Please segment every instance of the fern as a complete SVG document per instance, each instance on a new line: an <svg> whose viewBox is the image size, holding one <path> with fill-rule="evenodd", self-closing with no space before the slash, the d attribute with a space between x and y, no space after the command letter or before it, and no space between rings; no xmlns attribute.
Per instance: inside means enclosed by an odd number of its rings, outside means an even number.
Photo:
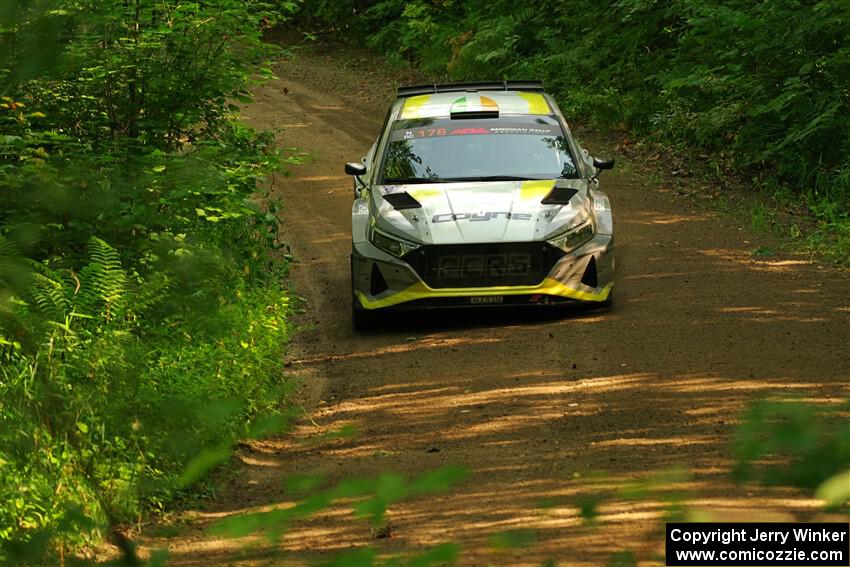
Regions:
<svg viewBox="0 0 850 567"><path fill-rule="evenodd" d="M108 322L124 315L127 305L127 277L122 265L117 251L102 240L96 237L92 237L89 242L89 254L91 262L80 271L79 276L80 282L79 291L76 295L75 302L84 312L101 315Z"/></svg>
<svg viewBox="0 0 850 567"><path fill-rule="evenodd" d="M121 318L125 315L130 302L127 287L127 276L121 265L118 252L102 240L93 237L90 242L89 251L90 262L77 273L70 269L54 270L43 264L35 262L30 263L32 268L31 283L25 297L30 307L40 317L54 324L67 325L71 319L93 319L108 322Z"/></svg>
<svg viewBox="0 0 850 567"><path fill-rule="evenodd" d="M39 315L48 320L56 322L64 321L71 310L71 303L68 297L68 290L58 274L43 266L39 271L34 272L32 276L32 285L29 291L30 304L36 308Z"/></svg>

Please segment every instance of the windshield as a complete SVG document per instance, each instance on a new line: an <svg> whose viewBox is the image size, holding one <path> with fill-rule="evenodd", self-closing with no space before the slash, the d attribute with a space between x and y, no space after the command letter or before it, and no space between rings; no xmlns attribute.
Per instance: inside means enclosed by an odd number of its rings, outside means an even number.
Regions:
<svg viewBox="0 0 850 567"><path fill-rule="evenodd" d="M436 118L400 120L393 123L383 162L382 183L403 183L455 181L577 178L579 175L563 131L555 116L511 116L493 119L462 119Z"/></svg>

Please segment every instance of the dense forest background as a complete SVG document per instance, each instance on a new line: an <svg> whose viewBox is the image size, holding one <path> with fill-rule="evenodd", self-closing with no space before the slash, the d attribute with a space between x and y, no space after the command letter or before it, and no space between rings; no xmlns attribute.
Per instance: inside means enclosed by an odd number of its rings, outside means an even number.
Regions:
<svg viewBox="0 0 850 567"><path fill-rule="evenodd" d="M234 440L280 430L287 418L281 349L291 331L292 298L282 282L289 264L280 250L276 206L258 186L298 157L279 150L270 134L256 132L238 122L238 104L250 102L251 84L271 77L270 66L281 50L263 40L264 31L291 16L306 30L327 30L378 49L400 63L453 79L542 78L573 120L634 133L675 146L714 169L718 180L731 173L755 188L795 205L818 224L818 243L846 262L850 245L850 45L850 4L839 0L742 2L623 0L612 2L394 0L353 2L349 0L164 2L159 0L7 0L0 4L0 359L0 562L54 560L67 552L82 555L107 534L133 558L125 528L146 514L202 492L196 483L211 468L227 460ZM737 456L740 479L756 478L759 459L786 451L788 458L764 473L768 480L810 488L827 485L826 498L835 503L845 502L850 458L850 437L841 408L825 416L804 405L768 405L754 407L741 428ZM367 512L378 514L394 499L447 487L462 474L452 471L407 485L397 476L381 485L359 484L320 494L299 512L305 515L335 500L386 491Z"/></svg>
<svg viewBox="0 0 850 567"><path fill-rule="evenodd" d="M819 228L808 243L845 263L850 257L850 104L850 4L841 0L605 0L537 0L519 3L506 0L304 0L299 15L305 25L335 32L341 37L368 44L399 62L412 62L427 72L454 80L541 79L558 98L570 121L627 132L678 147L683 155L691 157L713 182L723 184L730 174L754 190L776 197L781 206L814 217ZM798 227L790 227L791 236L799 236Z"/></svg>

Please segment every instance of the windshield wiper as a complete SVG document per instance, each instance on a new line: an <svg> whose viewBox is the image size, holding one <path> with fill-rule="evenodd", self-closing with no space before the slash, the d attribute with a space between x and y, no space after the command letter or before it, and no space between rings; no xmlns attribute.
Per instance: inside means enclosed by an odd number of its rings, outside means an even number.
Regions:
<svg viewBox="0 0 850 567"><path fill-rule="evenodd" d="M411 177L406 177L404 178L387 178L383 180L383 185L392 184L414 184L437 183L444 183L450 181L442 178L433 178Z"/></svg>

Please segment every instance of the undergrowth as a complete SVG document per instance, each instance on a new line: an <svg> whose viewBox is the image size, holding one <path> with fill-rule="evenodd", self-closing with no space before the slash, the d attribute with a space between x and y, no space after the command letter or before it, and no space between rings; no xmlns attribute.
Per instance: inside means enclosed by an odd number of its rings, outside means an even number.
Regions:
<svg viewBox="0 0 850 567"><path fill-rule="evenodd" d="M282 373L282 352L290 333L291 300L284 283L288 265L279 253L277 205L256 189L268 174L296 160L278 151L273 137L239 124L237 102L247 102L256 76L272 77L268 65L278 50L262 41L262 32L291 5L250 0L213 0L201 4L135 0L127 1L17 0L0 5L0 232L0 561L56 562L63 553L81 554L107 535L124 547L123 527L187 494L196 480L224 459L210 458L211 452L223 455L235 439L260 435L284 424L287 382Z"/></svg>

